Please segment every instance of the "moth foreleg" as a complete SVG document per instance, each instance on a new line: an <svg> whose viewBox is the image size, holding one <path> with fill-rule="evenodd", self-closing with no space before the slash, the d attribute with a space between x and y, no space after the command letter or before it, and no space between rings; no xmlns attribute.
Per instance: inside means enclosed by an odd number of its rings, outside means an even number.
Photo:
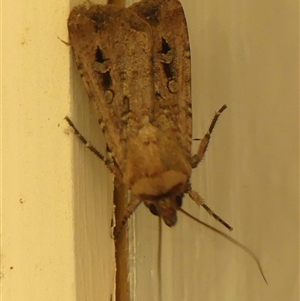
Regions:
<svg viewBox="0 0 300 301"><path fill-rule="evenodd" d="M73 130L75 134L79 139L85 146L87 148L101 160L119 180L122 181L122 175L118 168L111 159L106 159L94 146L89 143L79 131L71 120L66 115L65 119Z"/></svg>
<svg viewBox="0 0 300 301"><path fill-rule="evenodd" d="M198 163L202 160L204 156L208 146L212 132L215 126L218 119L221 114L227 107L226 105L223 105L215 114L213 119L207 132L201 141L201 142L198 149L197 154L194 155L191 160L191 164L192 168L193 168L197 167Z"/></svg>
<svg viewBox="0 0 300 301"><path fill-rule="evenodd" d="M197 204L201 206L211 215L218 221L222 224L228 229L231 231L234 229L221 218L212 210L207 206L201 197L196 191L190 190L187 193L189 194L190 198L196 202Z"/></svg>

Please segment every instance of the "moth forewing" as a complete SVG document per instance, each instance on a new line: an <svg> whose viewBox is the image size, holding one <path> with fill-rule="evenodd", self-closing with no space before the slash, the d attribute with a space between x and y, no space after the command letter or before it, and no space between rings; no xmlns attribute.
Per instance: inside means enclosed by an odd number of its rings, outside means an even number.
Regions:
<svg viewBox="0 0 300 301"><path fill-rule="evenodd" d="M153 35L153 44L154 50L153 59L153 76L155 85L154 87L156 95L155 100L156 102L154 114L153 124L164 131L169 131L170 137L176 141L176 148L182 148L187 160L189 160L191 153L192 129L191 92L191 70L190 51L187 26L183 9L180 2L176 0L148 0L135 3L129 9L133 10L142 18L150 24Z"/></svg>
<svg viewBox="0 0 300 301"><path fill-rule="evenodd" d="M190 60L188 36L185 18L180 2L175 0L147 0L135 4L127 9L108 5L104 6L88 4L75 7L71 12L68 22L70 42L75 55L78 68L93 105L113 159L113 163L108 166L142 202L152 200L156 205L163 204L162 212L169 202L155 202L159 199L173 198L181 194L186 190L191 173L190 159L191 155L191 110L190 87ZM170 24L175 29L170 32L169 28Z"/></svg>
<svg viewBox="0 0 300 301"><path fill-rule="evenodd" d="M78 68L104 134L108 147L111 152L116 165L123 175L127 164L128 140L136 135L141 127L145 122L145 116L152 111L154 94L152 80L152 40L151 29L148 23L139 18L136 14L126 9L109 5L105 6L88 4L78 6L73 9L69 17L68 23L70 42L74 52ZM138 110L139 114L135 114Z"/></svg>
<svg viewBox="0 0 300 301"><path fill-rule="evenodd" d="M178 206L175 200L186 191L191 173L190 159L191 155L191 129L192 125L191 114L191 90L190 53L186 21L182 7L179 1L159 0L160 1L147 0L133 4L129 9L135 11L139 16L151 25L153 37L153 72L155 96L153 100L155 104L152 121L155 131L155 137L148 136L151 141L145 148L152 149L151 156L146 157L149 165L146 176L137 179L132 188L132 192L145 202L146 206L152 205L168 226L172 226L177 222L176 211Z"/></svg>

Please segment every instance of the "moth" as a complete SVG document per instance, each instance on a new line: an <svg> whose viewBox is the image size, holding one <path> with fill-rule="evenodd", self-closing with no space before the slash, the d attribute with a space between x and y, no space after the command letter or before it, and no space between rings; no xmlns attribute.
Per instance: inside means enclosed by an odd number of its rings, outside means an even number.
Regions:
<svg viewBox="0 0 300 301"><path fill-rule="evenodd" d="M187 26L183 8L178 0L143 0L126 8L110 5L97 5L90 3L83 4L73 8L68 19L69 41L76 59L77 67L107 143L107 157L104 156L88 143L68 117L67 121L81 141L102 160L115 177L124 183L133 196L128 204L123 216L122 227L140 204L144 203L152 213L162 218L167 226L172 227L177 223L177 211L181 211L193 219L223 236L241 248L254 259L265 281L267 282L259 262L253 252L226 234L198 220L180 207L185 193L199 205L203 206L208 213L230 230L233 229L208 207L198 193L191 188L190 180L193 168L196 168L205 155L213 130L221 113L227 108L225 104L215 114L207 132L201 140L196 154L191 155L192 133L191 69L191 60ZM122 229L115 228L115 239Z"/></svg>
<svg viewBox="0 0 300 301"><path fill-rule="evenodd" d="M133 196L124 215L123 225L138 206L143 202L153 214L160 216L169 227L174 226L177 221L177 212L180 208L184 194L188 194L197 204L201 205L218 220L230 229L232 228L209 209L197 192L193 191L190 184L190 179L192 171L202 159L208 146L211 134L219 116L226 107L225 105L216 113L208 131L203 138L195 155L191 155L192 131L191 73L190 48L186 21L183 9L178 0L143 0L127 8L110 5L95 5L90 3L73 7L68 20L69 40L75 56L78 69L106 140L108 153L107 159L101 154L97 154L105 163L109 169L131 192ZM67 120L81 138L86 143L69 118Z"/></svg>

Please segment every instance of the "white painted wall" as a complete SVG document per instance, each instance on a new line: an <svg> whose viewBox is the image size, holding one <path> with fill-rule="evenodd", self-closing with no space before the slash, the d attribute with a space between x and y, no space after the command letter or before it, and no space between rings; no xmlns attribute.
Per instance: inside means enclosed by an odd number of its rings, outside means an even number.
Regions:
<svg viewBox="0 0 300 301"><path fill-rule="evenodd" d="M92 118L93 114L89 108L87 98L68 47L57 38L68 41L67 28L67 19L72 6L81 2L43 1L8 1L3 3L2 52L2 175L2 297L2 301L90 300L109 300L114 286L114 245L110 235L110 225L113 211L112 204L112 180L103 164L86 150L73 134L66 134L68 126L64 119L65 114L70 116L87 137L102 150L106 150L96 123Z"/></svg>
<svg viewBox="0 0 300 301"><path fill-rule="evenodd" d="M188 22L192 54L194 137L199 139L205 132L214 112L225 102L228 106L217 125L207 156L193 176L193 185L212 208L235 228L231 235L252 249L260 259L269 282L268 287L263 281L253 261L239 249L181 215L178 224L172 230L164 227L163 258L163 300L212 301L252 300L297 301L299 296L299 176L298 23L298 1L206 1L184 0L183 4ZM65 133L67 126L63 118L68 114L91 142L104 151L104 144L76 70L69 48L56 37L67 40L66 21L71 8L80 2L65 3L60 1L40 2L5 1L2 5L2 180L2 246L2 301L57 300L110 300L114 278L113 242L110 237L110 220L112 216L112 179L101 163L72 136ZM142 205L136 213L135 252L131 257L136 267L136 301L156 300L157 280L157 220ZM184 208L219 228L216 222L186 198Z"/></svg>

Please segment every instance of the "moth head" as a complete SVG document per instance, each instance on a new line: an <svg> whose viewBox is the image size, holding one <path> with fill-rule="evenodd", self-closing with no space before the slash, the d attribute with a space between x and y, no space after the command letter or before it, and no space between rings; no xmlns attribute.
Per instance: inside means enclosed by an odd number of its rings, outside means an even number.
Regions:
<svg viewBox="0 0 300 301"><path fill-rule="evenodd" d="M173 170L168 170L156 176L149 177L145 177L138 180L132 187L132 193L141 200L143 201L153 214L162 217L165 223L170 227L175 225L177 221L177 217L176 210L181 206L183 194L187 189L189 181L189 176L181 172Z"/></svg>
<svg viewBox="0 0 300 301"><path fill-rule="evenodd" d="M161 198L157 200L147 201L144 202L145 204L153 215L160 216L164 221L166 225L170 227L174 226L177 222L177 211L180 206L181 208L183 195L179 195L177 196L173 196L169 197Z"/></svg>

